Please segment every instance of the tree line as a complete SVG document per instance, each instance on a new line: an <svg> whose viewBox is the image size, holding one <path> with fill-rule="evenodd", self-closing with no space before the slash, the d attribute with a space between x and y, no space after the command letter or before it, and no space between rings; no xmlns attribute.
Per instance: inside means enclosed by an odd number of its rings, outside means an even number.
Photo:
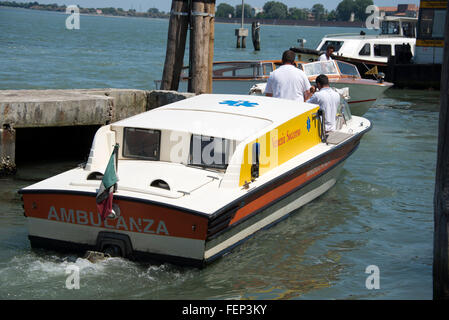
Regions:
<svg viewBox="0 0 449 320"><path fill-rule="evenodd" d="M97 10L101 10L102 14L106 15L121 16L139 17L162 18L168 18L170 14L160 11L156 8L151 8L144 12L137 12L135 9L125 10L122 8L104 7L106 8L85 8L78 6L80 13L85 14L97 14ZM39 10L52 11L65 12L67 7L65 5L49 4L42 4L35 2L20 3L13 1L0 1L0 6Z"/></svg>
<svg viewBox="0 0 449 320"><path fill-rule="evenodd" d="M367 14L365 13L366 7L373 4L373 0L342 0L335 10L328 11L323 5L318 3L309 8L288 7L284 3L277 1L270 1L265 3L263 7L263 12L255 12L250 4L244 4L244 14L245 18L271 19L286 20L308 20L311 15L315 21L349 21L352 13L354 13L354 21L362 21L366 20ZM138 12L133 9L127 10L109 7L105 8L84 8L78 6L81 14L96 14L97 10L101 10L104 15L140 17L161 18L168 18L170 14L160 11L156 8L151 8L144 12ZM30 9L65 12L67 6L54 4L40 4L36 2L19 3L15 1L0 1L0 6L15 7ZM222 18L237 17L241 17L242 11L242 5L238 5L234 7L226 3L222 3L217 6L216 12L216 16Z"/></svg>
<svg viewBox="0 0 449 320"><path fill-rule="evenodd" d="M244 17L247 18L268 19L291 20L308 20L310 16L314 21L349 21L351 17L352 13L354 13L354 21L365 21L367 16L365 12L366 7L373 4L373 0L342 0L335 10L328 11L323 5L319 3L312 6L312 8L305 8L289 7L283 3L278 1L270 1L265 3L263 7L263 12L257 12L251 5L247 4L244 5ZM234 7L226 3L222 3L217 6L216 13L216 17L229 18L241 17L242 13L242 5L238 5Z"/></svg>

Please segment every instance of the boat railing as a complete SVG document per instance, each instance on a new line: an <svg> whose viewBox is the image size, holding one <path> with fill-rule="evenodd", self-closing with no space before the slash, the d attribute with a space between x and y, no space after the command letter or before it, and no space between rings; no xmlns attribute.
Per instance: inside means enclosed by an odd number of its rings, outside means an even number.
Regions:
<svg viewBox="0 0 449 320"><path fill-rule="evenodd" d="M175 191L161 190L160 188L148 187L152 190L147 190L139 188L127 187L122 185L118 185L117 191L125 191L138 193L151 195L162 196L169 198L176 199L189 194L188 192L180 191ZM100 188L100 182L70 182L70 185L76 187L85 187Z"/></svg>
<svg viewBox="0 0 449 320"><path fill-rule="evenodd" d="M329 34L324 36L323 38L333 37L346 36L360 36L360 33L338 33L334 34Z"/></svg>
<svg viewBox="0 0 449 320"><path fill-rule="evenodd" d="M359 33L342 33L340 34L333 34L325 35L323 38L323 39L328 38L332 38L343 37L348 36L346 37L354 36L365 37L363 38L367 39L374 38L372 39L379 38L383 38L387 37L392 38L396 37L401 38L405 38L403 37L409 38L409 37L404 35L398 34L366 34L362 35Z"/></svg>

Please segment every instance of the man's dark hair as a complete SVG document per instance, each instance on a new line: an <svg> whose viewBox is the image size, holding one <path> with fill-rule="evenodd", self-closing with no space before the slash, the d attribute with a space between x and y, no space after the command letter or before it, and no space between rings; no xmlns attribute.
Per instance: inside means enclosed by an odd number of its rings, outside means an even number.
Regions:
<svg viewBox="0 0 449 320"><path fill-rule="evenodd" d="M288 50L284 52L282 56L282 62L283 64L287 63L294 64L295 58L296 56L294 52L290 50Z"/></svg>
<svg viewBox="0 0 449 320"><path fill-rule="evenodd" d="M335 47L333 45L329 45L328 47L327 45L327 49L331 49L335 51Z"/></svg>
<svg viewBox="0 0 449 320"><path fill-rule="evenodd" d="M327 76L323 74L321 74L315 79L316 83L322 85L320 86L324 86L329 85L329 80Z"/></svg>

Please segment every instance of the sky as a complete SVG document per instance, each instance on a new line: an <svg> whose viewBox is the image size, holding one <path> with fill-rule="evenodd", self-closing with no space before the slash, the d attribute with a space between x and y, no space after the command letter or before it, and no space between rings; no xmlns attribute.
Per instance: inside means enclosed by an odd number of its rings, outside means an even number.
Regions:
<svg viewBox="0 0 449 320"><path fill-rule="evenodd" d="M170 11L171 5L171 0L61 0L34 0L40 3L46 4L55 3L59 5L70 5L75 4L82 7L91 8L109 7L122 8L126 10L133 9L140 11L145 11L149 8L154 7L166 12ZM336 8L340 0L283 0L282 2L289 7L307 8L311 8L314 4L319 3L323 4L326 9L331 10ZM378 6L397 6L397 4L407 3L419 5L419 0L373 0L374 4ZM253 7L262 8L265 3L270 0L245 0L245 4L249 4ZM227 3L234 6L243 2L240 0L227 0L229 1L216 0L217 6L221 3ZM18 2L33 2L31 1L15 0Z"/></svg>

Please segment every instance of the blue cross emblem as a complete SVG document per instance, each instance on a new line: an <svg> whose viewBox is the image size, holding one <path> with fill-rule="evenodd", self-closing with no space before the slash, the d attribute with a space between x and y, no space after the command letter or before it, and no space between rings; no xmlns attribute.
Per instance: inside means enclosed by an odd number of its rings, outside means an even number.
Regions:
<svg viewBox="0 0 449 320"><path fill-rule="evenodd" d="M225 104L231 106L240 107L238 106L249 107L254 107L258 105L258 103L254 103L249 101L240 100L234 101L236 100L228 100L218 103L221 104Z"/></svg>
<svg viewBox="0 0 449 320"><path fill-rule="evenodd" d="M310 118L308 116L307 123L307 128L308 132L310 132L311 124Z"/></svg>

